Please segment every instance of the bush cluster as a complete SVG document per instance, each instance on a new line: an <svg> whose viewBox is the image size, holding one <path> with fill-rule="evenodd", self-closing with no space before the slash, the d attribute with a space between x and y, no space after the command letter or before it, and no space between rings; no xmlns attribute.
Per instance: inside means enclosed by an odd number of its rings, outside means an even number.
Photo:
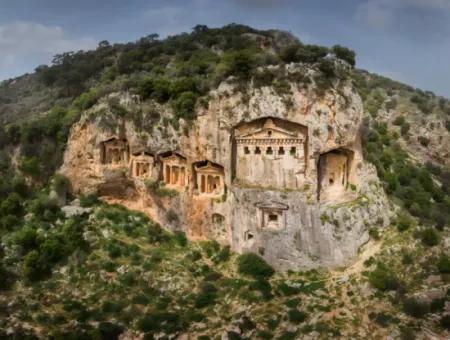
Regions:
<svg viewBox="0 0 450 340"><path fill-rule="evenodd" d="M238 267L238 272L242 274L251 276L255 278L268 278L274 274L274 269L263 259L257 255L253 253L247 253L239 256L237 261Z"/></svg>
<svg viewBox="0 0 450 340"><path fill-rule="evenodd" d="M371 285L380 290L383 291L397 290L402 285L394 272L384 265L378 264L376 269L374 271L370 272L368 278Z"/></svg>
<svg viewBox="0 0 450 340"><path fill-rule="evenodd" d="M418 218L421 224L434 225L440 228L450 224L450 190L448 186L450 176L445 172L439 173L435 171L433 175L437 176L442 184L437 184L433 179L430 170L425 167L414 164L403 150L393 134L388 131L386 124L365 120L363 128L363 149L365 158L376 166L378 175L383 182L387 192L401 201L410 214ZM399 230L406 229L411 225L408 217L400 216L398 222Z"/></svg>

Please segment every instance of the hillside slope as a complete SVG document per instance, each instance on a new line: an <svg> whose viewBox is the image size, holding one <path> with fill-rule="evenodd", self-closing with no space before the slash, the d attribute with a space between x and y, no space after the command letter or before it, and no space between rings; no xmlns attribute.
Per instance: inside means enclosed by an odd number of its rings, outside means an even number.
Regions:
<svg viewBox="0 0 450 340"><path fill-rule="evenodd" d="M303 44L290 34L274 30L262 31L235 24L218 29L196 26L192 32L160 40L153 34L134 43L112 45L103 41L95 51L56 55L52 65L37 67L36 72L0 84L0 338L65 338L108 339L189 337L243 339L350 338L411 338L449 337L450 307L450 182L449 155L450 101L374 74L354 69L355 54L341 45L330 48ZM260 256L235 254L224 242L189 240L177 227L184 212L193 213L197 226L210 224L199 211L183 205L182 196L155 180L137 188L150 195L141 201L120 196L131 191L112 185L103 188L102 202L85 187L96 180L97 172L83 172L95 157L87 152L97 137L111 130L145 145L173 146L183 144L194 153L196 147L216 141L227 130L204 125L205 138L192 138L194 130L210 117L218 113L220 127L258 118L259 111L277 108L276 118L294 120L309 126L321 117L326 121L308 134L317 147L316 156L332 147L347 147L360 136L355 125L338 123L350 120L361 122L362 145L353 146L365 156L357 170L365 174L358 186L348 182L345 200L334 205L316 204L317 187L303 185L299 191L249 188L258 197L295 201L294 206L310 205L322 210L300 216L307 221L317 219L316 229L344 244L342 235L351 234L358 228L364 232L359 258L349 268L319 269L308 271L274 271ZM240 209L253 209L246 192L235 187L223 197L208 198L208 204L219 206L231 195L241 198ZM58 173L64 162L64 153L73 162L83 161L83 168L73 169L68 178ZM159 216L147 210L149 196L164 208ZM119 168L104 175L113 182L130 170ZM196 150L214 160L221 150ZM119 202L147 214L104 202ZM300 233L292 237L293 244L303 243ZM320 260L313 254L309 259L316 267ZM340 118L328 124L333 114ZM350 245L355 254L360 245Z"/></svg>

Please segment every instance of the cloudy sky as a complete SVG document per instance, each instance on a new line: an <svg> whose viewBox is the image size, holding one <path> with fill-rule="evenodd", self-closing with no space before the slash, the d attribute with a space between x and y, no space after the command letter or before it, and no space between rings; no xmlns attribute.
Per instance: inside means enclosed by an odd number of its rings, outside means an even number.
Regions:
<svg viewBox="0 0 450 340"><path fill-rule="evenodd" d="M291 31L304 42L326 45L343 44L357 51L357 66L410 84L450 98L450 0L220 0L8 0L0 0L0 80L14 77L33 70L38 65L50 62L53 55L63 51L95 48L99 41L121 42L134 41L143 36L154 32L164 36L190 30L195 24L205 24L211 27L219 27L232 22L246 24L260 29L277 28Z"/></svg>

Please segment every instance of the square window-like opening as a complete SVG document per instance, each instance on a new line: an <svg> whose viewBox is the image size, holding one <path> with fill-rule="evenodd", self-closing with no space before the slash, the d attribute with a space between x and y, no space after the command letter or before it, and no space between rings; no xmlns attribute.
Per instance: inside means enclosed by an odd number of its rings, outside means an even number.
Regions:
<svg viewBox="0 0 450 340"><path fill-rule="evenodd" d="M278 220L278 215L276 214L269 214L269 216L268 217L270 222L277 222Z"/></svg>
<svg viewBox="0 0 450 340"><path fill-rule="evenodd" d="M278 154L280 155L284 155L285 153L285 151L283 147L279 147Z"/></svg>
<svg viewBox="0 0 450 340"><path fill-rule="evenodd" d="M244 153L246 154L250 154L250 150L248 146L245 146L244 149Z"/></svg>
<svg viewBox="0 0 450 340"><path fill-rule="evenodd" d="M296 147L291 147L290 152L291 155L295 156L296 154Z"/></svg>
<svg viewBox="0 0 450 340"><path fill-rule="evenodd" d="M273 154L273 150L272 147L268 147L266 151L266 154L270 154L269 155Z"/></svg>
<svg viewBox="0 0 450 340"><path fill-rule="evenodd" d="M261 149L258 147L256 147L255 150L255 154L261 154Z"/></svg>

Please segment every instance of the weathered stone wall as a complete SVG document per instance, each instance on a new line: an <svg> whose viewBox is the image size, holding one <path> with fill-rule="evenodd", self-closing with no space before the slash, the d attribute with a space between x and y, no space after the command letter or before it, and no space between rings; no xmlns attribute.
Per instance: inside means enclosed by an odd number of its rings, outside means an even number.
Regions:
<svg viewBox="0 0 450 340"><path fill-rule="evenodd" d="M238 252L253 251L261 255L278 268L308 268L320 266L338 266L349 262L356 254L358 249L368 238L368 229L375 224L382 226L388 223L388 203L372 169L362 162L359 134L362 112L361 100L349 84L318 98L314 90L292 85L290 93L279 95L270 87L255 89L250 87L246 95L229 84L223 82L216 91L210 92L209 108L199 108L197 119L191 127L182 122L179 130L163 123L172 116L169 107L152 104L161 114L161 119L153 128L143 131L130 120L124 120L111 114L106 99L90 110L73 126L61 171L70 179L74 190L81 193L100 192L112 199L120 197L127 206L142 210L168 228L184 230L190 238L212 238L230 245ZM238 157L236 153L236 129L250 122L269 117L284 124L305 127L295 133L303 138L305 147L301 185L281 180L280 168L270 166L255 171L250 168L256 164L251 161L242 166L250 169L246 175L256 173L260 176L271 176L279 179L262 183L241 181L236 176ZM143 180L130 175L130 164L115 165L101 164L101 143L115 137L127 141L131 154L144 148L156 156L151 175L153 181L163 178L161 156L169 151L180 153L186 160L186 186L174 188L179 192L174 197L159 197L145 187ZM337 148L351 150L353 156L346 186L339 195L333 195L332 200L318 201L320 190L318 168L320 156ZM223 196L204 195L199 192L194 165L206 161L223 168L225 189ZM133 112L144 106L127 94L116 94L127 110Z"/></svg>

